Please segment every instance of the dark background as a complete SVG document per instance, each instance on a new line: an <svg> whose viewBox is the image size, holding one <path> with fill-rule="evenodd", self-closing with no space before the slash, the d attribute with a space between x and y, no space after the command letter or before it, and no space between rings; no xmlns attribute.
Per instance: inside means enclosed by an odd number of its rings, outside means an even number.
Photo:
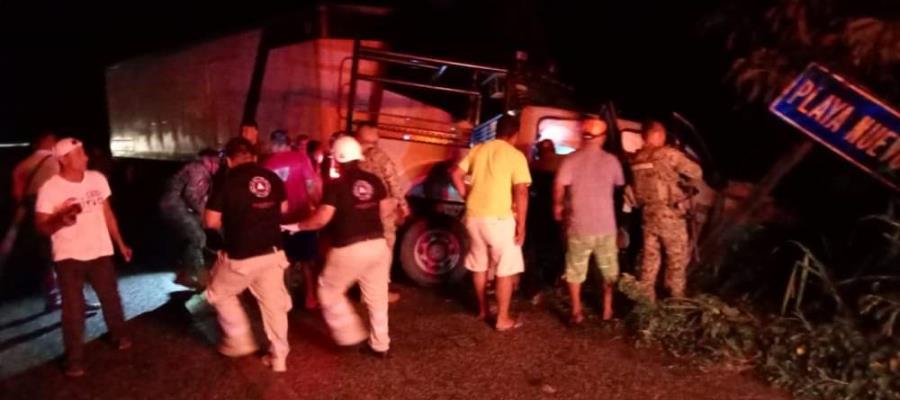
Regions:
<svg viewBox="0 0 900 400"><path fill-rule="evenodd" d="M531 0L411 0L403 1L359 1L355 4L391 5L395 12L378 30L396 49L507 66L515 49L527 50L535 64L556 61L561 79L574 87L581 105L588 108L611 98L628 114L643 116L679 111L695 123L711 149L718 172L727 178L752 181L759 179L778 157L804 138L802 134L768 114L763 105L736 110L732 86L723 79L731 61L724 51L723 39L705 35L701 27L723 3L716 0L669 1L657 0L601 1ZM204 1L105 1L83 2L36 0L5 0L0 3L0 142L26 141L37 129L52 128L63 134L74 134L101 148L108 144L108 128L104 96L104 71L110 64L143 54L170 51L189 44L313 13L317 3L260 1L231 3ZM870 177L819 146L777 190L784 205L809 221L813 229L841 230L830 223L853 220L862 215L883 211L892 194ZM5 172L18 155L3 154Z"/></svg>

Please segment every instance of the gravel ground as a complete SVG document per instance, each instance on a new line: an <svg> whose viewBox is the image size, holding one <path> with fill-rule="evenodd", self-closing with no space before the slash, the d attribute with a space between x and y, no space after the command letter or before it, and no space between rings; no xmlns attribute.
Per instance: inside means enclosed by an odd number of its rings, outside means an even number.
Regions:
<svg viewBox="0 0 900 400"><path fill-rule="evenodd" d="M786 394L770 388L750 375L726 371L700 371L649 349L634 349L615 324L604 325L592 318L580 329L567 329L558 316L558 299L536 306L520 301L514 307L520 311L525 325L515 331L499 333L473 318L459 302L428 290L400 286L402 300L391 308L392 358L382 360L334 347L319 314L298 310L291 311L291 351L287 374L275 374L264 368L256 357L229 360L217 354L207 338L215 323L210 316L192 317L183 306L188 296L176 293L165 306L129 322L135 338L135 348L119 353L101 339L88 344L87 376L69 380L61 374L58 362L50 362L0 382L1 399L459 399L670 399L789 399Z"/></svg>

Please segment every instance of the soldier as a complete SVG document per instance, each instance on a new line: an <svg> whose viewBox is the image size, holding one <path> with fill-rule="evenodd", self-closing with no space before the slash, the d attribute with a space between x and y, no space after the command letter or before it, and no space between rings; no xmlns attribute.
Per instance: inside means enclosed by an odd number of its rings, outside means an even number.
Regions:
<svg viewBox="0 0 900 400"><path fill-rule="evenodd" d="M391 259L391 254L384 237L383 214L394 212L397 206L378 177L361 169L359 165L364 158L360 144L353 137L343 136L334 141L333 157L340 167L340 176L326 185L321 205L312 216L297 224L297 228L302 231L317 230L328 225L331 248L326 257L326 264L319 280L319 298L324 317L331 330L335 341L342 346L352 346L362 343L368 338L368 350L381 357L386 357L390 346L388 330L388 287ZM363 301L367 306L369 318L369 328L365 327L346 296L346 291L356 283L360 285Z"/></svg>
<svg viewBox="0 0 900 400"><path fill-rule="evenodd" d="M685 297L685 274L689 259L689 251L687 223L685 218L686 202L689 198L682 186L683 178L693 183L702 178L702 171L699 165L690 159L681 151L666 144L666 130L663 124L657 121L650 121L644 125L644 147L632 158L631 167L634 178L633 186L626 190L626 201L631 205L642 207L643 245L641 260L640 282L651 302L656 300L655 284L663 252L666 257L666 267L665 282L673 297Z"/></svg>
<svg viewBox="0 0 900 400"><path fill-rule="evenodd" d="M388 196L396 202L397 206L396 210L384 216L382 223L384 230L384 235L389 248L393 252L396 239L397 228L410 213L409 207L405 195L406 191L400 182L400 178L395 165L388 155L378 146L379 134L376 126L370 122L361 122L356 137L362 147L364 159L360 161L360 168L377 176L387 188ZM399 293L390 292L390 303L399 301Z"/></svg>
<svg viewBox="0 0 900 400"><path fill-rule="evenodd" d="M206 204L213 177L220 166L219 153L209 148L198 152L198 159L187 164L170 179L160 202L162 217L174 232L180 243L180 267L175 282L184 286L196 288L205 287L208 276L204 259L203 250L206 245L206 237L201 221Z"/></svg>
<svg viewBox="0 0 900 400"><path fill-rule="evenodd" d="M393 249L396 238L396 228L410 213L409 206L405 197L405 189L400 182L400 178L395 165L388 155L378 146L379 134L375 125L370 122L361 122L356 137L362 147L364 158L360 163L360 168L377 176L387 188L389 197L394 199L397 204L397 211L389 214L383 222L385 231L385 235L389 248Z"/></svg>

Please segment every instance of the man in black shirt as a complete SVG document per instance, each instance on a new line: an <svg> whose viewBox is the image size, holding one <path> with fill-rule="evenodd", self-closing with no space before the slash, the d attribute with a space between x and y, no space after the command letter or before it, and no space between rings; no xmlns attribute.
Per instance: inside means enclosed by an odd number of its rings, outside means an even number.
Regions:
<svg viewBox="0 0 900 400"><path fill-rule="evenodd" d="M324 317L332 332L334 339L339 345L348 346L360 344L368 338L369 349L379 356L386 356L390 343L388 332L388 288L391 254L384 236L381 215L395 211L396 201L387 198L387 190L378 177L359 168L359 161L364 158L359 144L353 137L345 136L336 140L333 147L333 158L339 163L340 177L328 183L325 188L322 204L312 216L298 224L299 230L317 230L327 225L332 247L327 255L324 269L319 280L319 298ZM346 291L357 282L360 286L363 300L368 309L369 327L365 327L346 296Z"/></svg>
<svg viewBox="0 0 900 400"><path fill-rule="evenodd" d="M265 332L270 344L269 354L264 360L275 372L284 372L289 348L287 338L287 313L291 307L291 299L284 285L284 271L289 264L282 249L282 239L279 226L281 213L288 208L283 183L277 175L255 164L256 157L252 144L243 138L234 138L226 146L226 161L229 168L214 184L204 217L206 228L223 230L224 246L212 271L212 280L206 292L207 301L216 308L223 335L218 352L231 357L253 354L257 349L248 318L237 296L248 288L257 299L260 307Z"/></svg>

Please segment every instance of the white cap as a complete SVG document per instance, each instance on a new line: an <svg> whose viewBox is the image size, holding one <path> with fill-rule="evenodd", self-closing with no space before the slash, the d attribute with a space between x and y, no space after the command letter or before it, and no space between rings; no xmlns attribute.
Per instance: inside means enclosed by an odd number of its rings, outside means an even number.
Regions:
<svg viewBox="0 0 900 400"><path fill-rule="evenodd" d="M55 157L60 158L66 155L75 149L83 146L82 142L76 139L70 137L66 137L57 141L53 148L53 153Z"/></svg>
<svg viewBox="0 0 900 400"><path fill-rule="evenodd" d="M362 148L357 140L349 136L342 136L335 140L332 146L332 153L335 159L339 163L345 163L353 161L363 160Z"/></svg>

